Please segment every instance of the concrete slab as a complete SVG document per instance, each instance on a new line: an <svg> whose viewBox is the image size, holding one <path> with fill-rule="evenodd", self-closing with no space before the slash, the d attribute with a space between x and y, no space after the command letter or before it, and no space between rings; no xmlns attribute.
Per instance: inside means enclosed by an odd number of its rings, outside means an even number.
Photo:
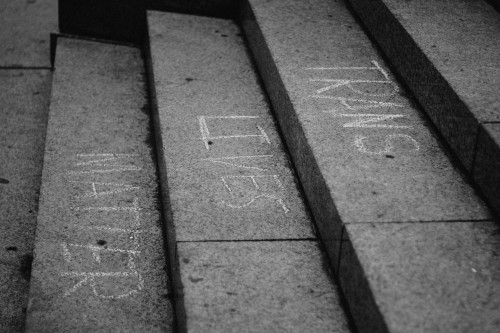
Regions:
<svg viewBox="0 0 500 333"><path fill-rule="evenodd" d="M500 100L497 89L500 85L500 60L497 56L500 52L500 16L485 2L480 0L440 1L419 1L404 2L392 0L379 0L375 1L351 0L350 2L363 22L401 75L467 169L471 169L479 123L500 121Z"/></svg>
<svg viewBox="0 0 500 333"><path fill-rule="evenodd" d="M172 307L170 303L162 229L163 224L159 207L157 182L153 149L151 142L145 80L140 50L128 47L85 41L59 38L57 51L43 172L34 261L32 273L27 323L27 332L82 331L142 331L155 332L172 331Z"/></svg>
<svg viewBox="0 0 500 333"><path fill-rule="evenodd" d="M0 332L22 332L24 327L28 297L35 233L42 168L45 137L52 76L50 70L0 70L0 143L0 196L0 271Z"/></svg>
<svg viewBox="0 0 500 333"><path fill-rule="evenodd" d="M149 0L147 5L148 9L189 14L223 18L234 18L237 11L238 1L230 0Z"/></svg>
<svg viewBox="0 0 500 333"><path fill-rule="evenodd" d="M500 325L500 230L496 222L458 222L450 223L355 224L347 225L342 248L342 258L340 266L340 282L346 298L357 301L348 303L359 332L498 332Z"/></svg>
<svg viewBox="0 0 500 333"><path fill-rule="evenodd" d="M326 264L315 241L279 241L275 242L190 242L177 244L187 311L187 331L192 332L349 332L345 315L339 301L337 290L324 268Z"/></svg>
<svg viewBox="0 0 500 333"><path fill-rule="evenodd" d="M314 216L334 264L338 261L338 245L342 224L373 222L449 221L488 218L489 214L469 186L450 162L419 110L396 81L377 52L342 2L326 1L275 1L251 0L243 10L243 26L268 91Z"/></svg>
<svg viewBox="0 0 500 333"><path fill-rule="evenodd" d="M175 226L177 241L289 239L306 238L315 238L312 225L287 155L284 150L264 96L259 86L237 26L232 21L170 13L148 12L150 53L150 75L156 99L156 129L162 179L162 184L167 184L166 197L169 201L171 218Z"/></svg>
<svg viewBox="0 0 500 333"><path fill-rule="evenodd" d="M57 31L57 16L58 18L57 0L29 0L25 1L13 0L3 0L0 9L0 67L50 67L50 47L49 45L50 33Z"/></svg>
<svg viewBox="0 0 500 333"><path fill-rule="evenodd" d="M500 213L500 187L496 184L500 184L500 175L497 170L500 170L500 123L492 123L490 124L482 124L479 131L477 149L473 167L473 177L475 181L489 200L494 210Z"/></svg>

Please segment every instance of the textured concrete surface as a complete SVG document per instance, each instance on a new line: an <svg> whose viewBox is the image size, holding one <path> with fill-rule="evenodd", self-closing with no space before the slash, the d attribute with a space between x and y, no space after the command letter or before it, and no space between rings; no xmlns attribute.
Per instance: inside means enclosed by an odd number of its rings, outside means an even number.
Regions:
<svg viewBox="0 0 500 333"><path fill-rule="evenodd" d="M60 38L58 43L45 152L34 259L31 282L27 324L27 332L79 331L167 331L171 331L172 316L162 235L162 221L159 208L157 182L151 142L143 65L139 49L113 45Z"/></svg>
<svg viewBox="0 0 500 333"><path fill-rule="evenodd" d="M168 184L168 195L177 241L215 240L290 239L314 237L312 226L287 156L284 151L263 94L260 89L237 26L232 21L168 13L148 12L151 61L151 75L156 96L157 112L157 134L164 177L163 184Z"/></svg>
<svg viewBox="0 0 500 333"><path fill-rule="evenodd" d="M457 222L453 223L352 224L347 226L342 248L343 254L340 267L340 279L346 298L357 301L350 303L349 307L360 332L378 332L386 330L393 332L498 332L500 325L500 231L497 222ZM369 319L370 316L379 316L383 315L386 325L373 326L374 321ZM358 278L366 275L366 279Z"/></svg>
<svg viewBox="0 0 500 333"><path fill-rule="evenodd" d="M0 332L19 332L23 331L27 305L31 267L41 176L51 82L51 72L47 70L0 70L0 77L0 162L0 310Z"/></svg>
<svg viewBox="0 0 500 333"><path fill-rule="evenodd" d="M467 169L471 170L479 123L496 121L500 120L500 99L498 93L500 82L500 60L498 56L500 52L500 16L486 2L478 0L441 1L417 1L405 2L390 0L367 1L359 0L351 0L352 5L366 26L420 102Z"/></svg>
<svg viewBox="0 0 500 333"><path fill-rule="evenodd" d="M58 13L57 8L58 0L3 0L0 7L0 67L50 67L50 56L49 43L50 33L57 31L57 21Z"/></svg>
<svg viewBox="0 0 500 333"><path fill-rule="evenodd" d="M178 244L178 252L185 295L189 332L349 332L345 315L340 304L336 286L332 282L324 268L326 264L322 259L322 254L314 241L280 242L191 242Z"/></svg>
<svg viewBox="0 0 500 333"><path fill-rule="evenodd" d="M473 167L473 177L475 181L489 200L494 210L500 213L500 187L497 185L500 184L500 173L498 172L500 169L500 123L492 123L490 124L482 124L480 127L476 154Z"/></svg>
<svg viewBox="0 0 500 333"><path fill-rule="evenodd" d="M311 3L303 1L273 1L251 0L243 12L243 25L301 180L323 238L335 263L338 258L338 242L342 223L471 220L488 218L489 214L482 204L452 165L428 127L427 122L390 73L386 65L342 2L322 0Z"/></svg>

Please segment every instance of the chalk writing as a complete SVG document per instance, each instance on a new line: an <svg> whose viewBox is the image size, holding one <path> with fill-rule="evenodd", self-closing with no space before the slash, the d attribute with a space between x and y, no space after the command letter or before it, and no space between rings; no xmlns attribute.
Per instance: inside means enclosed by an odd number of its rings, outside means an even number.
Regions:
<svg viewBox="0 0 500 333"><path fill-rule="evenodd" d="M64 292L65 298L84 286L89 286L96 297L107 299L118 299L127 297L136 293L143 289L144 281L137 268L136 262L140 259L140 213L139 200L135 195L132 206L85 206L69 207L73 211L83 213L87 216L96 214L97 221L105 221L109 214L100 219L98 213L121 213L132 214L133 220L129 228L124 228L105 225L75 226L82 230L96 230L102 233L109 233L109 237L124 232L130 241L131 248L126 249L107 246L105 241L99 246L91 244L80 244L73 242L66 242L61 244L62 256L66 263L76 265L76 271L61 272L61 277L78 278L78 282ZM141 170L138 166L134 165L134 159L139 155L131 154L89 153L91 154L77 154L78 161L73 166L81 170L71 170L67 174L82 175L88 174L90 178L95 173L110 173ZM80 199L91 198L99 198L134 191L138 191L140 187L125 183L103 182L75 180L67 180L70 185L87 187L88 191L75 197ZM125 266L115 272L91 271L78 272L85 261L81 258L82 253L91 258L93 262L107 268L102 255L114 257L113 261L107 262ZM121 254L127 258L125 265L118 259ZM75 259L76 251L79 251L79 258Z"/></svg>
<svg viewBox="0 0 500 333"><path fill-rule="evenodd" d="M86 249L90 250L91 253L96 262L99 263L101 262L101 257L100 252L121 253L127 254L129 259L127 265L129 269L135 269L134 255L140 254L140 251L134 250L119 249L92 245L86 245L76 244L62 243L63 252L63 256L67 262L71 262L72 256L70 251L70 247Z"/></svg>
<svg viewBox="0 0 500 333"><path fill-rule="evenodd" d="M112 183L93 182L77 181L68 181L71 183L76 183L89 184L93 190L83 195L77 196L77 198L87 198L92 197L97 198L101 196L106 196L139 189L139 187L128 184ZM97 186L108 187L116 187L120 189L104 191L97 192Z"/></svg>
<svg viewBox="0 0 500 333"><path fill-rule="evenodd" d="M109 299L118 299L130 296L138 292L144 288L144 281L141 275L136 271L132 272L62 272L60 276L67 277L78 277L84 278L64 293L64 296L68 296L87 283L91 287L94 295L100 298ZM132 278L133 282L133 289L131 286L129 291L125 292L119 292L115 295L105 295L104 293L97 290L97 281L109 279L111 278L117 279L121 288L123 285L123 278ZM112 285L116 285L116 283L112 283ZM111 286L111 283L107 284Z"/></svg>
<svg viewBox="0 0 500 333"><path fill-rule="evenodd" d="M209 119L237 119L241 120L248 119L253 119L260 118L257 116L199 116L198 119L200 128L201 138L204 143L207 150L210 150L209 140L219 139L244 138L256 137L260 138L262 142L266 142L270 145L270 139L262 128L258 124L256 127L260 134L231 135L213 136L212 137L209 131L206 120Z"/></svg>
<svg viewBox="0 0 500 333"><path fill-rule="evenodd" d="M273 157L273 155L255 155L253 156L233 156L229 157L211 158L202 159L202 160L206 160L214 163L218 163L231 166L242 168L259 170L260 171L265 171L268 169L253 166L243 165L244 161L239 162L242 159L250 159L250 162L254 159L259 158L264 158ZM234 160L238 160L237 162L233 162L231 161L236 161Z"/></svg>
<svg viewBox="0 0 500 333"><path fill-rule="evenodd" d="M311 97L330 99L339 101L341 105L345 107L349 110L361 110L378 108L399 107L404 107L402 104L390 102L383 102L371 100L358 99L341 97L333 96L313 96ZM328 111L322 111L327 113L331 113L338 112L335 110Z"/></svg>
<svg viewBox="0 0 500 333"><path fill-rule="evenodd" d="M389 75L376 60L371 61L373 66L367 67L360 66L356 67L308 67L306 70L329 74L339 76L354 72L357 76L374 75L367 72L378 72L381 77L377 79L354 79L342 77L310 78L311 84L322 83L327 85L320 88L315 88L312 98L325 99L335 101L340 108L322 111L334 117L351 120L340 125L344 128L385 129L411 129L411 125L388 123L407 117L402 114L359 113L359 111L393 108L404 108L403 104L373 98L387 98L399 93L399 86L390 79ZM417 141L408 134L390 134L385 137L384 148L375 151L369 150L366 143L368 136L355 135L354 145L359 152L372 155L388 154L394 150L394 141L409 142L413 150L418 151L420 147ZM353 93L358 95L362 98L345 97L346 89ZM383 87L389 87L389 91ZM341 91L342 87L347 88ZM336 90L336 95L332 93Z"/></svg>
<svg viewBox="0 0 500 333"><path fill-rule="evenodd" d="M327 67L305 68L308 70L333 70L337 71L344 70L376 70L383 76L384 80L375 80L343 79L315 78L308 80L311 82L316 82L333 83L316 90L315 94L311 97L323 98L327 98L329 97L321 94L342 87L346 87L355 93L366 96L375 97L386 97L391 96L399 92L399 88L389 77L388 73L379 65L377 61L372 60L373 67ZM377 84L385 86L390 86L391 90L390 92L371 93L356 87L361 84L370 84L372 87Z"/></svg>
<svg viewBox="0 0 500 333"><path fill-rule="evenodd" d="M68 171L68 174L82 174L80 175L99 173L111 173L127 171L137 171L143 169L132 164L134 158L139 155L133 154L114 154L110 153L96 154L90 153L88 154L78 154L76 155L79 160L74 165L85 170L76 170Z"/></svg>
<svg viewBox="0 0 500 333"><path fill-rule="evenodd" d="M283 186L278 177L278 175L251 175L249 176L227 176L221 177L222 182L228 191L229 192L233 192L234 187L229 184L228 180L235 179L245 179L250 180L253 187L253 191L260 192L262 192L262 189L257 180L260 179L267 179L271 178L276 186L283 190ZM237 204L229 203L223 200L222 203L229 207L239 209L247 207L253 204L257 200L262 198L265 199L270 199L278 203L281 208L286 214L290 211L282 199L274 194L264 193L260 193L262 194L253 195L249 201L245 203L241 204ZM238 185L242 185L239 182ZM252 191L248 191L248 193L252 192Z"/></svg>
<svg viewBox="0 0 500 333"><path fill-rule="evenodd" d="M377 155L387 154L392 152L394 148L394 143L392 142L396 139L402 139L405 141L410 142L413 146L415 151L419 151L420 147L417 141L408 135L402 134L392 134L385 137L385 145L383 149L379 151L369 151L365 145L364 141L367 137L360 136L356 136L355 141L355 145L360 152L368 154Z"/></svg>
<svg viewBox="0 0 500 333"><path fill-rule="evenodd" d="M343 124L343 127L375 128L410 128L413 126L403 125L377 124L377 122L385 121L394 119L399 118L403 118L406 116L399 114L334 114L335 117L354 118L358 118L354 121Z"/></svg>

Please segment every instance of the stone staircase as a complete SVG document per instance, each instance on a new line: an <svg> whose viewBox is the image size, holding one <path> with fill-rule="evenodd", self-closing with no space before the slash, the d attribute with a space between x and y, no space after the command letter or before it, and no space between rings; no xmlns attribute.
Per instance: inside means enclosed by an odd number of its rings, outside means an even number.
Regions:
<svg viewBox="0 0 500 333"><path fill-rule="evenodd" d="M149 332L496 332L500 326L500 284L498 204L496 115L499 101L494 88L499 86L497 50L500 33L500 14L484 1L429 2L301 0L181 1L171 0L59 1L59 32L51 37L53 70L48 67L49 38L57 8L54 0L39 0L24 9L13 2L4 8L6 17L19 17L4 24L14 30L38 10L52 13L39 18L39 28L15 33L23 38L4 37L9 48L0 65L2 137L0 182L2 218L2 279L0 331L56 332L60 331Z"/></svg>

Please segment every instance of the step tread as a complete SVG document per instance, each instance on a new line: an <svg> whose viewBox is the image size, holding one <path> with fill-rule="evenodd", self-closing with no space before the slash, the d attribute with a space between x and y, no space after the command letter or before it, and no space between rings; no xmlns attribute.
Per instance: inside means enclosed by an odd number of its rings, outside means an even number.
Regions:
<svg viewBox="0 0 500 333"><path fill-rule="evenodd" d="M171 234L175 228L177 254L175 260L179 260L175 289L185 298L177 310L182 306L185 316L179 319L180 327L193 332L241 331L246 332L279 331L288 330L302 332L312 327L347 333L346 319L339 302L336 286L321 267L322 259L309 215L290 164L249 58L239 29L232 21L168 13L148 12L150 85L154 90L156 131L164 196L170 214ZM318 297L309 289L324 292L324 296ZM304 260L311 265L300 265Z"/></svg>
<svg viewBox="0 0 500 333"><path fill-rule="evenodd" d="M348 332L344 311L338 300L338 290L324 270L321 252L316 241L286 241L262 242L183 242L178 244L178 252L184 289L188 318L197 318L189 322L188 331L193 332L338 332Z"/></svg>
<svg viewBox="0 0 500 333"><path fill-rule="evenodd" d="M438 1L413 1L406 3L390 0L365 1L361 0L349 0L353 7L372 35L405 81L443 136L469 172L480 172L482 177L490 177L488 182L477 182L496 211L500 213L500 200L495 196L490 195L489 187L498 187L499 173L487 161L474 159L477 150L484 149L477 135L485 123L500 122L500 98L497 91L500 86L500 42L500 15L492 7L482 0ZM491 153L496 159L500 158L500 147L496 147Z"/></svg>
<svg viewBox="0 0 500 333"><path fill-rule="evenodd" d="M351 224L346 226L346 238L351 240L342 242L343 257L340 266L340 276L341 284L348 298L358 300L352 305L367 313L370 309L365 308L367 295L362 290L361 285L369 283L372 291L390 330L396 332L497 332L500 326L500 281L497 277L500 273L500 241L499 237L500 231L497 222L462 222L448 223L443 222L418 224L407 223L387 224ZM378 330L367 322L359 322L360 331L373 332ZM365 275L365 280L353 278ZM363 275L358 269L363 266Z"/></svg>
<svg viewBox="0 0 500 333"><path fill-rule="evenodd" d="M57 44L56 67L53 77L53 85L47 132L39 210L27 319L27 331L47 332L83 330L94 331L172 331L172 308L169 301L162 232L161 213L158 207L158 196L153 149L150 145L149 120L144 70L140 49L59 37Z"/></svg>
<svg viewBox="0 0 500 333"><path fill-rule="evenodd" d="M50 67L49 34L57 30L57 12L58 0L23 1L8 0L3 2L0 11L0 55L0 67Z"/></svg>
<svg viewBox="0 0 500 333"><path fill-rule="evenodd" d="M34 238L42 169L43 155L48 109L48 103L50 99L51 72L47 70L0 70L0 143L0 208L0 277L0 332L19 332L23 330L28 302L30 269L33 256Z"/></svg>
<svg viewBox="0 0 500 333"><path fill-rule="evenodd" d="M369 279L356 294L345 294L358 328L365 330L397 331L391 319L396 309L390 306L392 297L398 297L400 289L411 286L387 285L367 274L369 261L355 261L356 257L362 253L362 244L353 241L354 255L345 257L339 246L342 235L342 228L346 228L343 244L357 238L358 229L368 224L375 229L407 224L416 229L424 225L444 222L469 221L473 225L491 219L491 214L449 159L421 111L394 78L384 61L342 2L325 1L279 1L249 0L242 10L242 23L296 167L321 235L334 265L340 260L342 267L357 267L347 272L343 269L339 271L344 281ZM459 294L456 299L482 306L469 295ZM386 260L367 250L367 254L373 262ZM428 319L415 313L412 325ZM452 319L442 317L438 311L431 314L448 324ZM496 282L484 279L485 287L497 287ZM478 251L477 256L488 256L492 253ZM381 271L384 278L390 280L390 275Z"/></svg>

